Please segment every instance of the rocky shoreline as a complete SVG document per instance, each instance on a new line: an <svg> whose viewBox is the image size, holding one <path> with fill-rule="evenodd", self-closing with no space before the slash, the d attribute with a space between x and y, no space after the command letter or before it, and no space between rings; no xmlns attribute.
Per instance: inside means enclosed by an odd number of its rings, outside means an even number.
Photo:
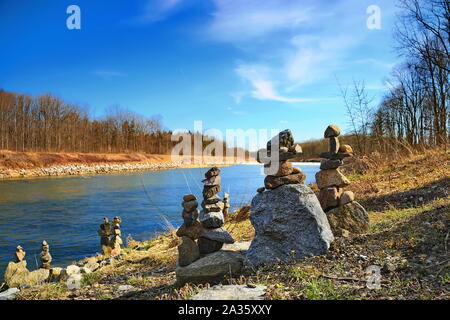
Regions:
<svg viewBox="0 0 450 320"><path fill-rule="evenodd" d="M174 162L150 162L110 164L95 164L91 165L81 164L72 164L52 166L43 168L25 169L0 169L0 179L7 179L28 178L41 177L62 176L107 174L121 172L163 170L181 168L212 166L229 165L229 164L206 161L198 164L192 164L182 161Z"/></svg>

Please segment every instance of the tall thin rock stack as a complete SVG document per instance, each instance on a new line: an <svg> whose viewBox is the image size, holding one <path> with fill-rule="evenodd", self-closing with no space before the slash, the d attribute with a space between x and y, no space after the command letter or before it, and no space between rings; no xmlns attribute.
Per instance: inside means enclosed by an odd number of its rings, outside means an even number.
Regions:
<svg viewBox="0 0 450 320"><path fill-rule="evenodd" d="M354 194L350 191L344 191L344 188L350 185L350 181L345 177L339 169L343 164L343 159L353 156L353 151L350 145L340 145L338 138L340 131L339 127L335 125L329 125L325 131L324 137L329 139L329 151L320 154L320 157L327 159L321 162L320 170L316 175L316 181L317 185L320 190L318 198L323 209L326 213L333 233L338 236L347 235L351 233L363 233L367 230L369 223L369 218L367 212L358 202L354 201Z"/></svg>
<svg viewBox="0 0 450 320"><path fill-rule="evenodd" d="M120 223L121 225L122 219L117 216L113 218L111 229L112 235L111 241L110 239L111 256L115 256L120 254L121 252L121 246L123 243L121 236Z"/></svg>
<svg viewBox="0 0 450 320"><path fill-rule="evenodd" d="M51 265L50 264L52 260L52 256L51 256L49 251L49 247L48 243L44 240L42 243L41 248L40 258L41 262L41 268L50 270L51 269Z"/></svg>
<svg viewBox="0 0 450 320"><path fill-rule="evenodd" d="M183 197L182 208L183 206L182 217L184 221L181 227L177 231L176 235L182 239L182 243L178 247L178 265L182 267L186 266L199 259L200 254L196 240L200 237L203 229L198 217L199 217L198 202L196 196L192 194L188 194Z"/></svg>
<svg viewBox="0 0 450 320"><path fill-rule="evenodd" d="M213 167L205 173L205 178L202 182L204 183L203 194L203 200L201 204L203 209L200 214L199 218L203 228L202 234L198 240L198 246L201 254L207 254L218 251L221 249L224 243L234 243L234 240L228 232L223 228L224 220L223 210L225 206L218 194L221 190L220 181L220 169L216 167Z"/></svg>
<svg viewBox="0 0 450 320"><path fill-rule="evenodd" d="M265 189L272 190L286 184L303 184L306 177L304 173L298 168L293 166L288 160L299 156L302 154L302 147L298 144L294 144L294 140L290 130L286 129L270 140L267 144L267 149L258 151L257 161L264 164L264 173L267 175L264 181L264 188L259 188L257 191L261 194ZM277 163L272 163L272 160L268 158L276 151L279 155ZM265 153L268 157L261 157Z"/></svg>
<svg viewBox="0 0 450 320"><path fill-rule="evenodd" d="M103 255L105 258L110 257L111 253L110 240L110 235L112 234L111 229L111 223L110 223L108 218L104 216L103 221L103 222L100 226L98 231L97 232L100 237L100 244L102 249Z"/></svg>

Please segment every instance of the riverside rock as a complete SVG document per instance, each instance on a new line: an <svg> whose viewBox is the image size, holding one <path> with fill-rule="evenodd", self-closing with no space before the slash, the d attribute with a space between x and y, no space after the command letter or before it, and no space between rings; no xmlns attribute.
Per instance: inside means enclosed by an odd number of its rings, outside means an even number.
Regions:
<svg viewBox="0 0 450 320"><path fill-rule="evenodd" d="M66 270L66 274L69 276L75 274L79 274L80 272L80 267L79 267L76 265L71 265L67 266L65 270Z"/></svg>
<svg viewBox="0 0 450 320"><path fill-rule="evenodd" d="M15 271L11 274L10 272L5 272L4 278L6 283L10 287L31 286L37 285L46 282L49 278L50 274L50 270L46 269L39 269L32 271L27 270L23 265L18 266L14 266ZM11 261L7 268L7 269L11 267L12 262ZM24 263L23 261L18 264Z"/></svg>
<svg viewBox="0 0 450 320"><path fill-rule="evenodd" d="M197 200L196 196L192 194L188 194L183 197L183 201L188 202L188 201Z"/></svg>
<svg viewBox="0 0 450 320"><path fill-rule="evenodd" d="M212 186L204 186L203 193L204 198L210 198L212 197L221 191L221 186L219 185L214 185Z"/></svg>
<svg viewBox="0 0 450 320"><path fill-rule="evenodd" d="M210 212L202 211L200 215L199 219L204 228L218 228L223 226L224 224L224 216L222 212L221 211L217 212Z"/></svg>
<svg viewBox="0 0 450 320"><path fill-rule="evenodd" d="M279 151L281 147L282 148L287 148L288 150L293 147L294 143L294 139L292 133L290 129L288 129L281 131L278 135L274 136L271 140L268 141L266 146L268 151L270 152L275 151Z"/></svg>
<svg viewBox="0 0 450 320"><path fill-rule="evenodd" d="M182 285L186 283L203 283L223 280L225 276L238 274L241 270L243 265L243 256L241 252L224 250L221 250L208 255L184 267L177 266L176 270L177 284Z"/></svg>
<svg viewBox="0 0 450 320"><path fill-rule="evenodd" d="M223 212L224 217L226 218L228 214L230 206L230 202L229 195L228 193L224 193L224 197L223 201L224 205Z"/></svg>
<svg viewBox="0 0 450 320"><path fill-rule="evenodd" d="M306 177L304 173L300 172L301 173L292 174L285 176L273 176L269 175L265 177L264 184L266 189L275 189L279 187L280 186L288 184L303 184L305 181Z"/></svg>
<svg viewBox="0 0 450 320"><path fill-rule="evenodd" d="M196 209L197 209L198 205L198 204L197 200L192 200L190 201L183 201L182 204L183 209L187 212L191 212Z"/></svg>
<svg viewBox="0 0 450 320"><path fill-rule="evenodd" d="M10 288L19 286L22 284L26 284L27 280L27 278L30 272L27 268L27 261L23 260L19 262L9 262L3 276L6 283Z"/></svg>
<svg viewBox="0 0 450 320"><path fill-rule="evenodd" d="M353 201L337 208L331 210L327 212L328 220L332 230L337 235L342 235L344 229L351 233L355 234L359 234L364 233L368 230L369 224L369 217L365 209L357 202Z"/></svg>
<svg viewBox="0 0 450 320"><path fill-rule="evenodd" d="M321 161L320 169L323 170L333 169L337 169L339 167L343 165L343 163L341 160L337 159L333 160L327 160Z"/></svg>
<svg viewBox="0 0 450 320"><path fill-rule="evenodd" d="M0 301L10 300L14 300L19 293L20 292L19 289L15 288L9 288L9 289L5 291L0 293Z"/></svg>
<svg viewBox="0 0 450 320"><path fill-rule="evenodd" d="M327 219L316 196L309 187L299 184L281 186L271 191L258 194L253 198L251 205L251 222L255 230L255 237L246 253L244 264L251 265L269 264L281 261L286 262L312 255L320 255L326 253L334 238Z"/></svg>
<svg viewBox="0 0 450 320"><path fill-rule="evenodd" d="M201 237L212 240L224 243L230 244L234 243L234 239L231 236L226 230L225 228L221 227L220 228L208 229L204 229Z"/></svg>
<svg viewBox="0 0 450 320"><path fill-rule="evenodd" d="M183 243L178 246L178 265L181 266L186 266L197 260L200 256L200 253L196 242L188 237L182 237L182 242Z"/></svg>
<svg viewBox="0 0 450 320"><path fill-rule="evenodd" d="M271 175L279 177L286 176L292 174L293 170L293 167L291 162L284 161L280 162L280 163L278 171L274 174ZM266 169L266 166L264 166L264 173L269 175L270 174L270 170Z"/></svg>
<svg viewBox="0 0 450 320"><path fill-rule="evenodd" d="M264 300L265 292L268 287L261 285L254 286L240 285L217 285L210 288L201 291L191 298L191 300Z"/></svg>
<svg viewBox="0 0 450 320"><path fill-rule="evenodd" d="M342 191L342 189L334 187L328 187L320 190L318 198L322 208L326 211L327 210L338 206L339 204L340 198Z"/></svg>
<svg viewBox="0 0 450 320"><path fill-rule="evenodd" d="M203 201L202 204L202 208L207 212L218 212L222 213L222 211L224 208L224 204L222 201L210 204L205 203L205 201Z"/></svg>
<svg viewBox="0 0 450 320"><path fill-rule="evenodd" d="M201 236L198 240L198 244L199 250L202 255L213 253L218 251L223 247L224 243L219 241L217 241L202 237Z"/></svg>
<svg viewBox="0 0 450 320"><path fill-rule="evenodd" d="M19 244L16 248L15 255L15 260L16 258L15 262L19 262L23 261L24 257L25 257L26 253L20 245Z"/></svg>
<svg viewBox="0 0 450 320"><path fill-rule="evenodd" d="M188 226L189 225L184 224L177 230L176 234L179 238L185 236L190 238L194 240L198 239L201 235L203 231L203 228L201 223L197 220L194 220L192 224Z"/></svg>
<svg viewBox="0 0 450 320"><path fill-rule="evenodd" d="M338 170L340 169L331 169L329 170L322 170L316 173L315 178L316 176L316 182L319 189L322 189L328 187L335 186L341 188L350 185L350 181Z"/></svg>
<svg viewBox="0 0 450 320"><path fill-rule="evenodd" d="M338 153L340 146L339 141L337 137L331 137L333 138L329 138L329 151L331 154L335 154Z"/></svg>
<svg viewBox="0 0 450 320"><path fill-rule="evenodd" d="M346 191L344 192L343 192L339 199L339 205L342 206L348 203L350 203L354 201L355 199L354 193L351 191Z"/></svg>
<svg viewBox="0 0 450 320"><path fill-rule="evenodd" d="M336 125L329 125L326 129L324 133L324 138L329 138L338 137L340 134L340 128Z"/></svg>
<svg viewBox="0 0 450 320"><path fill-rule="evenodd" d="M349 145L343 145L339 147L339 153L349 153L349 154L353 153L353 150L351 146Z"/></svg>

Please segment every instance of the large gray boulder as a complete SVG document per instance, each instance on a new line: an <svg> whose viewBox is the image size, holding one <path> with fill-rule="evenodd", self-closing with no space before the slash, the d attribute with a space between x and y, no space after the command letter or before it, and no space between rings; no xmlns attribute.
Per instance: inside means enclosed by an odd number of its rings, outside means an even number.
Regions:
<svg viewBox="0 0 450 320"><path fill-rule="evenodd" d="M326 253L334 239L327 217L313 191L307 186L299 184L282 185L276 189L258 194L253 198L251 205L251 214L250 218L255 231L255 237L245 257L244 264L252 266L263 264L270 264L282 261L286 262L312 255L320 255Z"/></svg>

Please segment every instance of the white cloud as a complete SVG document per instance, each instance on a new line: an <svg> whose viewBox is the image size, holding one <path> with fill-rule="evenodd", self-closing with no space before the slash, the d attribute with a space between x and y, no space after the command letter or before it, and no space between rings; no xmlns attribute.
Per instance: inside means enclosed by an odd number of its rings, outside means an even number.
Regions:
<svg viewBox="0 0 450 320"><path fill-rule="evenodd" d="M135 22L142 23L151 23L163 20L169 16L179 7L183 0L147 0L142 12L139 16L135 18Z"/></svg>
<svg viewBox="0 0 450 320"><path fill-rule="evenodd" d="M259 100L269 100L290 103L315 101L319 100L305 96L304 86L334 80L334 75L343 70L345 63L355 48L363 42L366 29L365 23L366 13L356 0L347 2L339 1L285 0L281 1L277 0L212 0L215 6L210 24L206 32L209 38L221 42L229 42L244 52L247 57L254 56L243 63L241 61L235 70L239 76L253 85L247 95ZM302 97L287 97L293 95Z"/></svg>
<svg viewBox="0 0 450 320"><path fill-rule="evenodd" d="M267 79L269 72L268 68L263 66L249 65L240 65L235 71L241 78L247 81L252 85L253 89L251 92L251 96L259 100L268 100L291 103L296 102L309 102L313 99L297 98L293 98L281 96L274 87L276 85L271 81Z"/></svg>
<svg viewBox="0 0 450 320"><path fill-rule="evenodd" d="M235 42L252 40L258 37L264 36L272 32L288 28L294 28L298 26L303 22L309 19L309 7L296 1L288 0L283 0L282 5L280 1L272 0L213 0L216 9L212 14L213 19L209 29L210 36L217 40ZM304 3L309 1L302 1Z"/></svg>

